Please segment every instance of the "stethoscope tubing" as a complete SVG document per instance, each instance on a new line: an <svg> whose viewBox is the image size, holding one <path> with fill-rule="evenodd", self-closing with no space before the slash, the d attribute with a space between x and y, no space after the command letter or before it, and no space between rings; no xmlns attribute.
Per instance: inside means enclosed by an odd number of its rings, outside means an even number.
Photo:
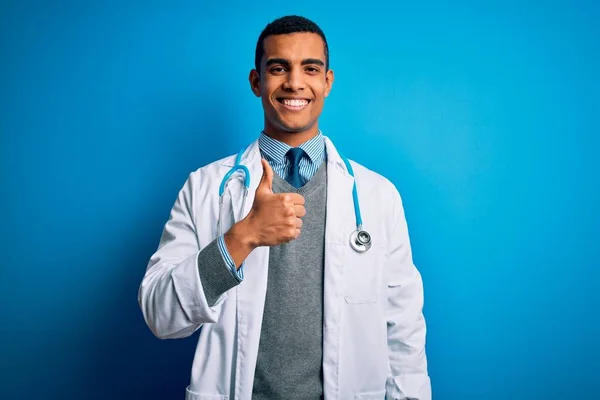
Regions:
<svg viewBox="0 0 600 400"><path fill-rule="evenodd" d="M222 214L223 196L226 188L229 182L237 171L242 171L244 182L244 190L241 211L243 213L250 184L250 174L248 168L240 163L242 155L247 149L242 149L237 155L235 164L226 174L222 180L219 189L219 206L217 226L218 235L222 236ZM370 249L372 242L371 236L367 231L363 230L363 224L357 190L356 179L354 179L352 194L356 221L356 225L357 229L350 234L350 244L352 248L358 252L365 252ZM349 174L354 178L354 172L349 160L340 153L340 155L346 167Z"/></svg>

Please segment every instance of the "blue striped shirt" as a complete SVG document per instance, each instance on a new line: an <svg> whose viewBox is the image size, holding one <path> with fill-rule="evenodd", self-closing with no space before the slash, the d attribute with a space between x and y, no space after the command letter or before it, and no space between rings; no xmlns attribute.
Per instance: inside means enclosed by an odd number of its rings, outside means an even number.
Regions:
<svg viewBox="0 0 600 400"><path fill-rule="evenodd" d="M326 158L325 143L322 133L319 130L317 135L299 146L305 153L299 162L299 172L303 185L310 180ZM258 140L259 147L262 157L266 159L273 170L276 173L284 180L289 171L291 164L286 154L292 147L268 136L263 131ZM218 237L218 247L226 265L234 277L239 281L243 280L244 275L243 270L244 262L238 270L228 251L223 236Z"/></svg>
<svg viewBox="0 0 600 400"><path fill-rule="evenodd" d="M268 136L262 132L258 141L261 154L269 163L274 172L278 174L284 181L292 165L286 155L286 154L292 147ZM310 180L325 159L326 155L324 138L320 130L317 135L299 146L306 153L299 162L299 172L303 185Z"/></svg>

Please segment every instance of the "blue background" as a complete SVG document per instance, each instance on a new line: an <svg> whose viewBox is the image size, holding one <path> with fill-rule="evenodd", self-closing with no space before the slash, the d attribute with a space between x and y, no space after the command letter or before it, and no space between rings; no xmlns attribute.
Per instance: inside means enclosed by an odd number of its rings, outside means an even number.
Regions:
<svg viewBox="0 0 600 400"><path fill-rule="evenodd" d="M95 1L2 2L0 10L0 107L2 195L2 248L0 286L0 399L42 398L51 399L183 398L197 338L160 342L144 324L137 302L137 289L172 205L189 172L213 160L235 152L257 136L262 126L262 108L246 83L258 35L267 22L293 12L316 20L328 37L336 80L321 120L321 127L348 156L391 178L403 195L415 258L425 283L429 362L435 399L600 399L600 297L598 291L600 248L599 74L600 64L599 6L590 1L517 2L453 2L408 4L371 1L360 3L209 2Z"/></svg>

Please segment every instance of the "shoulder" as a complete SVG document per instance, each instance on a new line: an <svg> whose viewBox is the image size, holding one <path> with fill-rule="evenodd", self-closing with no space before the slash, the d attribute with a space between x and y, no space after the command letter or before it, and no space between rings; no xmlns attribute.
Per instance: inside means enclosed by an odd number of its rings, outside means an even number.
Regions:
<svg viewBox="0 0 600 400"><path fill-rule="evenodd" d="M217 178L222 179L222 172L230 169L229 165L234 165L236 156L236 154L233 154L214 161L201 167L193 171L189 175L190 179L199 180L212 180Z"/></svg>
<svg viewBox="0 0 600 400"><path fill-rule="evenodd" d="M196 193L203 190L209 190L217 185L219 185L225 174L230 168L227 166L235 164L235 154L211 162L194 170L189 173L182 190L185 192Z"/></svg>
<svg viewBox="0 0 600 400"><path fill-rule="evenodd" d="M399 195L397 188L389 179L382 175L353 160L347 160L350 162L353 169L356 180L358 186L369 191L375 191L387 197L391 196L395 197Z"/></svg>

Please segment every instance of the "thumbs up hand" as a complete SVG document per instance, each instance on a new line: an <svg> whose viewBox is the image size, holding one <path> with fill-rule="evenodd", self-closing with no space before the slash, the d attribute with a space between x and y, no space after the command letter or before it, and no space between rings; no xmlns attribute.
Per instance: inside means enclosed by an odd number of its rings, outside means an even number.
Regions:
<svg viewBox="0 0 600 400"><path fill-rule="evenodd" d="M261 159L261 164L263 168L263 174L256 190L256 195L269 194L273 194L272 190L272 186L273 176L274 173L268 162L264 159Z"/></svg>
<svg viewBox="0 0 600 400"><path fill-rule="evenodd" d="M264 246L273 246L285 243L295 239L299 236L302 225L301 217L306 214L304 197L295 193L274 194L272 189L273 171L267 161L262 158L263 175L255 193L255 197L251 210L245 218L235 224L224 236L226 247L237 268L239 268L248 255L257 247Z"/></svg>
<svg viewBox="0 0 600 400"><path fill-rule="evenodd" d="M288 242L297 238L300 234L302 223L301 217L306 214L304 197L295 193L290 193L274 194L272 190L273 171L267 161L262 158L263 175L255 193L254 203L246 219L250 227L249 232L254 238L253 242L257 246L273 246Z"/></svg>

